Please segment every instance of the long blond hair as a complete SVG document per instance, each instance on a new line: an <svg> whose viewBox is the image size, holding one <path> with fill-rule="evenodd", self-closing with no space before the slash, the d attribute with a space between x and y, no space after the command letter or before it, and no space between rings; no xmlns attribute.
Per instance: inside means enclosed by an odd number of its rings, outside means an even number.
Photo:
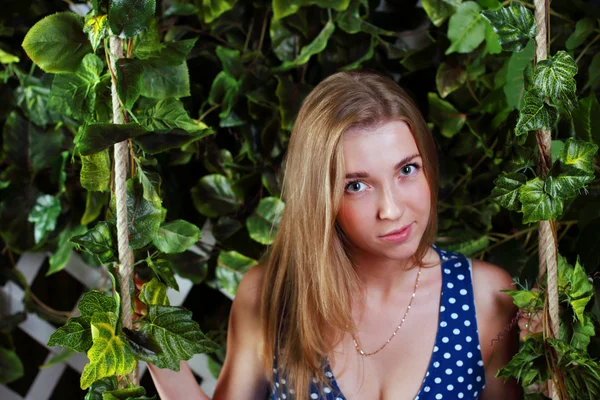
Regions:
<svg viewBox="0 0 600 400"><path fill-rule="evenodd" d="M284 374L288 386L294 389L296 399L307 399L310 380L314 378L321 384L327 381L322 368L325 358L346 332L355 333L355 327L350 306L353 297L359 295L360 284L347 252L343 233L337 224L336 219L344 189L344 163L341 139L344 132L353 127L373 127L392 120L403 120L410 127L423 162L423 168L431 193L431 208L428 225L413 258L415 264L420 265L437 232L437 194L439 175L435 142L418 107L405 92L391 79L372 72L355 71L337 73L320 82L305 99L297 117L290 139L285 160L282 193L285 208L276 237L265 259L265 272L262 285L261 310L263 337L263 354L266 370L270 372L276 355L278 370Z"/></svg>

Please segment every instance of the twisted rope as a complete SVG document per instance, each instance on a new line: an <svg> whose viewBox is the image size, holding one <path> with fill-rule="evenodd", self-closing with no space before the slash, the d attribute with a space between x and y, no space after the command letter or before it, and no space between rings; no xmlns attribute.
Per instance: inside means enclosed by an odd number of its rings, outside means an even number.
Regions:
<svg viewBox="0 0 600 400"><path fill-rule="evenodd" d="M557 267L557 247L556 228L555 221L539 221L539 242L538 246L539 260L539 272L538 276L541 280L547 271L547 292L550 321L551 336L558 339L559 327L558 274ZM547 7L546 0L535 0L535 18L537 26L536 39L536 63L547 58ZM541 130L535 133L539 149L538 168L538 174L545 176L551 167L551 151L552 139L551 132L547 130ZM551 395L553 400L561 400L554 383Z"/></svg>
<svg viewBox="0 0 600 400"><path fill-rule="evenodd" d="M114 161L115 193L117 221L118 248L119 260L119 276L121 292L121 316L123 327L130 329L132 328L130 286L130 279L133 273L134 256L132 251L129 247L126 185L128 165L128 141L126 140L114 145ZM122 111L116 88L116 83L113 79L111 87L113 114L113 124L119 124L127 122L121 120ZM122 40L115 36L111 36L110 41L111 63L114 69L119 58L123 57L123 51ZM136 368L129 376L129 380L137 386L139 382L137 363Z"/></svg>

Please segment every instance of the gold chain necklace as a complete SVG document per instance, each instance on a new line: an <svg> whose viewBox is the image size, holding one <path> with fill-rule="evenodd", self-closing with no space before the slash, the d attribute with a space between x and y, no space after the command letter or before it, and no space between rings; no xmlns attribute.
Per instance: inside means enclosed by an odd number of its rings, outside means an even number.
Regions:
<svg viewBox="0 0 600 400"><path fill-rule="evenodd" d="M365 356L370 356L376 354L380 351L391 342L391 341L396 335L398 331L402 326L411 307L412 302L415 296L418 285L419 279L421 272L421 266L419 266L419 270L417 276L413 293L406 311L400 323L395 330L388 340L380 347L374 352L368 353L361 349L359 343L358 339L353 337L354 344L357 351L360 355Z"/></svg>

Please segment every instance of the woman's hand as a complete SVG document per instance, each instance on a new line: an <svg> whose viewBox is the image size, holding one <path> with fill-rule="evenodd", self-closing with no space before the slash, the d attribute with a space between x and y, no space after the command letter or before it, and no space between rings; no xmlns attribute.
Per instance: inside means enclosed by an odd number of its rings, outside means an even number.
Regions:
<svg viewBox="0 0 600 400"><path fill-rule="evenodd" d="M525 341L529 335L542 332L542 310L531 312L525 311L521 311L518 321L518 325L520 329L520 333L519 336L521 341ZM552 385L552 380L549 380L544 383L535 383L529 386L525 389L526 393L534 393L538 392L547 397L551 397ZM539 291L537 287L535 287L530 290L537 292Z"/></svg>

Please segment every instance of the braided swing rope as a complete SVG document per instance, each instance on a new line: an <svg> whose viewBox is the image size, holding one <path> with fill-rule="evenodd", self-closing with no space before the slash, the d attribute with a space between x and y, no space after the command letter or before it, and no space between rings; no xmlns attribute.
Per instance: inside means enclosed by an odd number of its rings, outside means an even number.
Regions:
<svg viewBox="0 0 600 400"><path fill-rule="evenodd" d="M129 247L126 183L127 178L129 146L128 139L114 145L114 166L116 211L119 261L119 277L121 292L121 316L123 327L130 329L132 328L130 286L130 279L133 273L134 256L132 251ZM112 79L111 89L113 113L113 124L119 124L126 123L126 115L121 120L122 108L118 97L115 80ZM117 60L123 57L123 48L122 39L110 35L110 61L115 72ZM136 368L127 378L137 387L139 383L138 366L136 362Z"/></svg>
<svg viewBox="0 0 600 400"><path fill-rule="evenodd" d="M539 241L538 245L539 261L539 270L538 277L540 282L547 271L547 298L550 321L550 337L558 339L559 327L559 308L558 285L557 250L556 222L546 220L539 222ZM534 0L537 30L535 39L536 47L536 63L547 58L547 0ZM538 164L538 174L545 177L552 165L551 154L552 138L550 130L542 130L535 132L539 151ZM553 400L560 400L555 381L551 395Z"/></svg>

